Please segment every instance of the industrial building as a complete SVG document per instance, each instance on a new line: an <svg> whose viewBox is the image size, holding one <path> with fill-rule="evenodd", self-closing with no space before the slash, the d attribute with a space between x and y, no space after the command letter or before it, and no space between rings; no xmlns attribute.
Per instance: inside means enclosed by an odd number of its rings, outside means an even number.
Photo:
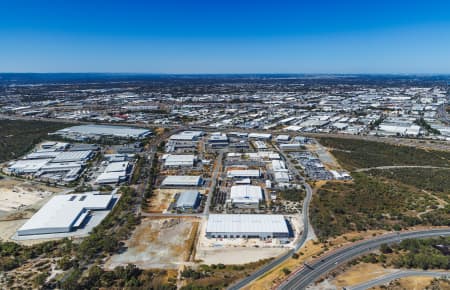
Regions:
<svg viewBox="0 0 450 290"><path fill-rule="evenodd" d="M12 174L23 175L30 175L43 181L52 182L61 182L66 183L74 181L79 178L80 175L85 167L87 162L95 156L95 151L91 150L86 150L70 151L70 143L54 142L44 142L38 147L39 149L26 155L23 159L11 162L6 169L5 172Z"/></svg>
<svg viewBox="0 0 450 290"><path fill-rule="evenodd" d="M208 145L212 148L221 148L225 147L229 145L229 140L226 134L222 133L213 133L208 140Z"/></svg>
<svg viewBox="0 0 450 290"><path fill-rule="evenodd" d="M248 138L251 139L268 140L272 138L272 134L266 133L250 133L249 135L248 133Z"/></svg>
<svg viewBox="0 0 450 290"><path fill-rule="evenodd" d="M274 172L286 172L289 170L286 167L285 162L280 160L272 160L272 168Z"/></svg>
<svg viewBox="0 0 450 290"><path fill-rule="evenodd" d="M263 199L263 193L262 188L258 186L246 185L237 185L231 187L230 192L230 201L232 206L240 208L258 208L259 204Z"/></svg>
<svg viewBox="0 0 450 290"><path fill-rule="evenodd" d="M200 193L197 191L185 191L178 194L175 206L176 209L181 211L194 210L199 206L200 202Z"/></svg>
<svg viewBox="0 0 450 290"><path fill-rule="evenodd" d="M89 192L89 193L62 195L55 196L51 199L37 212L17 231L18 236L31 235L51 234L58 233L65 233L73 231L83 226L91 212L91 211L102 210L108 210L113 205L113 201L115 196L111 194L107 195L101 195L96 192Z"/></svg>
<svg viewBox="0 0 450 290"><path fill-rule="evenodd" d="M183 131L183 132L176 134L172 135L170 138L170 140L175 141L193 141L198 140L202 135L203 137L204 133L203 131Z"/></svg>
<svg viewBox="0 0 450 290"><path fill-rule="evenodd" d="M145 138L152 134L150 130L146 129L132 127L122 126L100 125L79 125L59 130L52 134L58 135L70 139L81 140L89 138L109 137L126 138L140 139Z"/></svg>
<svg viewBox="0 0 450 290"><path fill-rule="evenodd" d="M131 171L131 166L129 162L128 161L124 161L122 162L113 162L108 164L103 173L102 173L97 177L96 182L98 184L116 184L124 182L127 180Z"/></svg>
<svg viewBox="0 0 450 290"><path fill-rule="evenodd" d="M261 174L260 170L258 169L254 170L231 170L227 171L227 177L230 178L260 178Z"/></svg>
<svg viewBox="0 0 450 290"><path fill-rule="evenodd" d="M280 149L283 151L298 151L302 149L302 145L299 143L290 143L286 144L280 144Z"/></svg>
<svg viewBox="0 0 450 290"><path fill-rule="evenodd" d="M164 166L167 167L193 167L195 163L196 157L195 155L183 155L165 154L167 155L163 155L162 160L164 160Z"/></svg>
<svg viewBox="0 0 450 290"><path fill-rule="evenodd" d="M284 216L280 215L275 215L239 214L210 214L208 220L206 230L206 236L209 238L258 238L262 239L279 238L290 238L290 232Z"/></svg>
<svg viewBox="0 0 450 290"><path fill-rule="evenodd" d="M168 176L162 181L161 186L164 187L197 187L202 185L203 184L203 180L201 176Z"/></svg>
<svg viewBox="0 0 450 290"><path fill-rule="evenodd" d="M280 171L276 171L278 172L274 172L274 178L277 183L288 183L290 181L289 174L286 172Z"/></svg>

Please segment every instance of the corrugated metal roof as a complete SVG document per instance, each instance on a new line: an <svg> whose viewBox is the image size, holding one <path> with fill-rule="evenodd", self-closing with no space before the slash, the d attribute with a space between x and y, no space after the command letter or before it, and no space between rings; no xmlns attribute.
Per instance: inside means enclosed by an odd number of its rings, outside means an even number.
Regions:
<svg viewBox="0 0 450 290"><path fill-rule="evenodd" d="M199 192L197 191L183 191L185 192L181 192L178 198L176 203L176 207L194 207L197 201L199 194Z"/></svg>
<svg viewBox="0 0 450 290"><path fill-rule="evenodd" d="M208 233L238 233L242 234L261 233L289 233L286 221L282 215L246 214L211 214L208 219L206 231Z"/></svg>

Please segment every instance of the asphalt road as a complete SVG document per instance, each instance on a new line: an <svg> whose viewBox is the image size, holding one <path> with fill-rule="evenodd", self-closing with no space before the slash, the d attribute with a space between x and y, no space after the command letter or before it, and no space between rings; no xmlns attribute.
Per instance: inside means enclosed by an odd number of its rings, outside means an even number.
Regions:
<svg viewBox="0 0 450 290"><path fill-rule="evenodd" d="M250 275L231 286L227 289L234 290L241 289L249 284L261 276L268 272L288 259L299 249L301 248L308 238L310 228L309 219L309 206L312 196L312 191L310 186L305 183L306 195L305 199L303 203L303 207L302 211L303 215L304 230L300 238L293 249L292 249L285 254L273 260Z"/></svg>
<svg viewBox="0 0 450 290"><path fill-rule="evenodd" d="M385 284L393 280L406 277L417 276L426 276L438 278L445 277L450 277L450 272L429 271L413 270L403 270L401 271L385 275L367 282L363 283L350 287L345 287L345 289L350 290L363 290L371 288L376 286Z"/></svg>
<svg viewBox="0 0 450 290"><path fill-rule="evenodd" d="M212 175L211 182L208 193L207 199L205 203L204 210L204 214L205 216L209 216L209 212L213 195L216 187L217 180L222 169L222 161L224 153L224 150L221 150L217 158L217 162L213 172Z"/></svg>
<svg viewBox="0 0 450 290"><path fill-rule="evenodd" d="M411 168L415 168L434 169L450 169L450 167L446 167L430 166L409 165L408 165L398 165L394 166L381 166L368 168L364 168L356 169L355 172L361 172L373 170L385 170L394 169Z"/></svg>
<svg viewBox="0 0 450 290"><path fill-rule="evenodd" d="M346 262L368 252L372 251L383 244L397 243L404 239L417 238L423 238L441 236L450 236L450 228L444 229L435 229L411 232L395 233L381 236L368 240L362 241L334 251L325 255L290 275L285 282L284 281L277 289L304 289L322 276Z"/></svg>

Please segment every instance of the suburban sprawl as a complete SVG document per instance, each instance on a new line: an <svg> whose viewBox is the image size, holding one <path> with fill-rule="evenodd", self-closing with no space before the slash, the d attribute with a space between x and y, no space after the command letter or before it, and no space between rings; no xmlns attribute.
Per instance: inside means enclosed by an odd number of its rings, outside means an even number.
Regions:
<svg viewBox="0 0 450 290"><path fill-rule="evenodd" d="M248 75L210 76L96 75L26 75L2 74L0 85L0 289L363 289L368 281L394 287L392 279L407 290L414 276L425 276L420 287L448 287L450 274L450 129L449 78L445 76Z"/></svg>

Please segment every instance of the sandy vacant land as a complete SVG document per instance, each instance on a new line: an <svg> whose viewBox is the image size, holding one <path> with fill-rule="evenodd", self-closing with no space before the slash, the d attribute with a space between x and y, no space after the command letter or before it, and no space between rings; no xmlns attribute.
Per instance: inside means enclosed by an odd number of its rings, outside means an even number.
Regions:
<svg viewBox="0 0 450 290"><path fill-rule="evenodd" d="M237 248L229 247L224 248L216 248L202 249L202 251L198 252L196 256L196 260L200 260L205 264L220 264L218 263L234 265L235 264L244 264L260 260L278 256L282 254L288 250L285 248L257 248L235 247Z"/></svg>
<svg viewBox="0 0 450 290"><path fill-rule="evenodd" d="M350 286L356 285L373 279L378 277L383 276L393 271L393 269L387 269L378 264L361 263L357 265L353 266L349 269L335 277L332 282L335 285L339 287Z"/></svg>
<svg viewBox="0 0 450 290"><path fill-rule="evenodd" d="M132 236L126 243L128 249L123 253L115 255L105 264L107 268L112 269L120 265L124 265L131 263L145 269L152 268L175 268L184 263L186 255L189 251L189 247L188 242L191 230L195 221L194 219L168 218L163 219L143 219L141 224L137 227Z"/></svg>
<svg viewBox="0 0 450 290"><path fill-rule="evenodd" d="M21 219L23 220L0 221L0 240L4 241L8 240L14 235L18 228L20 228L27 220L25 219Z"/></svg>
<svg viewBox="0 0 450 290"><path fill-rule="evenodd" d="M419 276L415 276L413 277L407 277L395 280L390 282L390 284L398 285L396 286L398 287L394 289L398 289L419 290L426 289L426 287L430 285L434 278L433 277ZM381 286L376 286L378 287L371 288L374 289L380 290L382 289L386 289ZM442 290L448 289L449 288L442 288Z"/></svg>
<svg viewBox="0 0 450 290"><path fill-rule="evenodd" d="M0 180L0 211L4 213L17 211L40 202L52 195L60 190L54 188L48 187L44 185L33 183L29 181L24 181L5 178Z"/></svg>
<svg viewBox="0 0 450 290"><path fill-rule="evenodd" d="M162 188L158 188L153 191L153 196L150 198L148 212L155 213L160 213L165 212L168 208L171 202L173 202L175 194L178 193L189 190L193 190L191 189L172 189ZM197 190L202 194L203 190Z"/></svg>

